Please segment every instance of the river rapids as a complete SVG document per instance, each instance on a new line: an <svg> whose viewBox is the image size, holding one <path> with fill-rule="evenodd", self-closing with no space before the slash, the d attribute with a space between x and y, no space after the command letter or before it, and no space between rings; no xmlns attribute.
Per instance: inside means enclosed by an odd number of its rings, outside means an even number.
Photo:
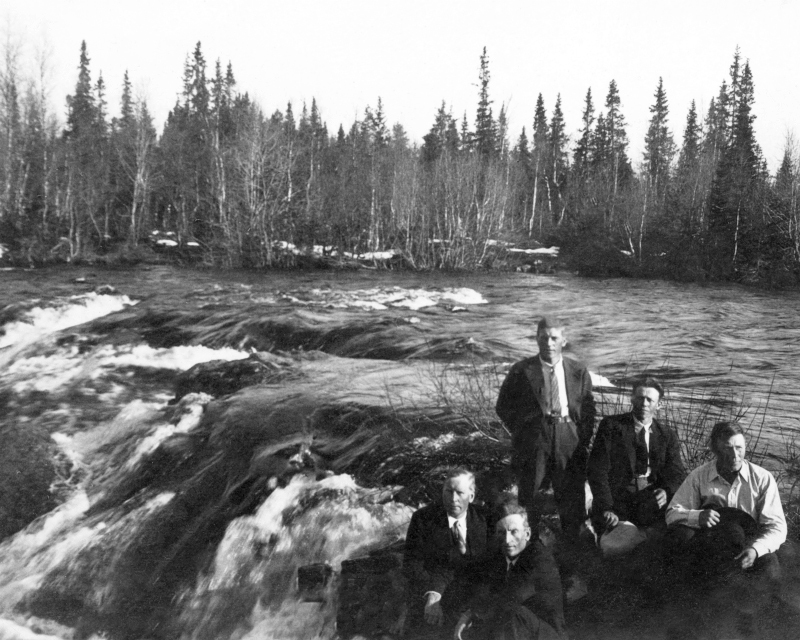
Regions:
<svg viewBox="0 0 800 640"><path fill-rule="evenodd" d="M0 271L0 425L4 440L0 514L0 639L74 638L167 639L331 638L336 635L339 579L344 563L402 542L412 510L435 497L429 479L446 464L462 464L486 473L505 469L509 445L491 411L502 376L513 361L535 352L534 326L541 313L560 313L568 322L571 355L588 362L607 412L625 405L624 385L644 368L658 371L669 385L675 413L694 402L699 389L711 412L739 411L758 427L762 457L778 465L799 429L795 364L800 356L799 297L738 290L527 275L299 274L271 275L193 271L161 266L126 271ZM301 591L299 567L329 567L330 579L322 581L314 598Z"/></svg>

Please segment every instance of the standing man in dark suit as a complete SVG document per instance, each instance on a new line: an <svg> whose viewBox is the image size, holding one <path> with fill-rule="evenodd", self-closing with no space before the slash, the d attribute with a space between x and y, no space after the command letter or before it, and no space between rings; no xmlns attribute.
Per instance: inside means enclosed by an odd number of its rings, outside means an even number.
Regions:
<svg viewBox="0 0 800 640"><path fill-rule="evenodd" d="M462 570L445 600L445 607L459 615L453 636L455 640L466 640L470 638L485 640L560 640L566 637L563 609L563 595L558 567L551 552L537 537L533 537L526 509L513 500L499 505L495 530L497 546L479 561Z"/></svg>
<svg viewBox="0 0 800 640"><path fill-rule="evenodd" d="M596 412L590 374L583 364L562 357L562 350L567 343L564 322L542 317L537 326L538 355L513 364L501 387L496 407L497 413L512 435L512 468L518 479L520 501L538 517L539 508L535 500L536 494L547 478L552 484L563 531L570 541L576 540L582 523L586 520L585 484L587 459L593 433Z"/></svg>
<svg viewBox="0 0 800 640"><path fill-rule="evenodd" d="M610 531L621 521L631 522L638 527L660 525L666 529L665 514L667 505L687 475L680 457L680 444L674 429L659 422L656 417L663 395L663 387L655 378L649 377L633 384L630 412L606 417L601 421L589 460L588 477L593 496L593 520L601 530Z"/></svg>
<svg viewBox="0 0 800 640"><path fill-rule="evenodd" d="M483 510L473 504L476 489L474 473L462 468L453 468L446 474L442 494L442 503L425 506L414 513L407 532L403 564L403 570L407 586L405 626L407 635L432 627L442 626L444 619L441 601L458 570L469 564L486 551L488 538L487 522Z"/></svg>

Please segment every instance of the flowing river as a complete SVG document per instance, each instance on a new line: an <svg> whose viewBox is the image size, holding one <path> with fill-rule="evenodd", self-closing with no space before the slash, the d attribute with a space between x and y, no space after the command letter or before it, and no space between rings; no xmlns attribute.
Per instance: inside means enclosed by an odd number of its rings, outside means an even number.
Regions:
<svg viewBox="0 0 800 640"><path fill-rule="evenodd" d="M333 637L336 632L336 578L319 599L298 595L297 568L327 563L337 576L344 562L401 540L414 506L428 497L419 478L441 463L470 463L484 455L502 467L506 444L492 431L483 434L501 377L512 362L535 352L535 324L542 314L558 315L567 322L568 353L589 365L605 412L626 409L628 380L646 370L657 374L667 386L666 419L689 422L736 414L747 424L760 459L779 473L800 433L800 292L766 292L727 286L494 273L422 274L366 271L271 273L215 272L155 266L118 270L85 268L0 271L0 424L4 437L0 526L8 536L0 545L0 638L212 639ZM473 415L485 417L470 433Z"/></svg>

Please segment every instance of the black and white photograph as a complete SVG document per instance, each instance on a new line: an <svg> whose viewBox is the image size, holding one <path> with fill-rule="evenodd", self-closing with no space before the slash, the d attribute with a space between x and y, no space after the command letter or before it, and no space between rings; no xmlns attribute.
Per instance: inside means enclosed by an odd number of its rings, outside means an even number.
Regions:
<svg viewBox="0 0 800 640"><path fill-rule="evenodd" d="M4 0L0 5L0 640L790 640L800 633L800 78L800 2L793 0L562 0L139 0Z"/></svg>

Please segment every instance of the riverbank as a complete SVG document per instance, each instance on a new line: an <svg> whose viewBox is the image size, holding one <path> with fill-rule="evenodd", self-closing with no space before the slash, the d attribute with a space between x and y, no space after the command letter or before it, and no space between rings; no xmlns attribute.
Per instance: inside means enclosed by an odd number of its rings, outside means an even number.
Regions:
<svg viewBox="0 0 800 640"><path fill-rule="evenodd" d="M551 275L559 273L571 273L588 278L618 278L634 280L659 280L681 283L717 283L776 290L800 290L800 270L789 271L783 263L762 261L744 271L725 271L707 267L699 253L686 248L642 257L613 247L595 238L588 237L567 241L563 247L530 241L514 244L488 240L478 261L453 268L452 261L432 259L427 265L440 263L439 267L419 267L401 251L393 249L359 253L340 252L331 247L316 247L306 250L285 242L279 243L273 248L272 267L253 269L261 273L276 271L384 270L419 272L478 272L493 271ZM103 252L91 253L70 257L68 247L60 245L48 254L35 256L7 251L1 258L0 264L6 268L44 268L58 266L93 267L124 269L142 265L226 269L219 257L205 250L196 242L178 243L171 235L155 236L149 241L135 246L121 245ZM445 250L443 246L433 247L432 255Z"/></svg>

